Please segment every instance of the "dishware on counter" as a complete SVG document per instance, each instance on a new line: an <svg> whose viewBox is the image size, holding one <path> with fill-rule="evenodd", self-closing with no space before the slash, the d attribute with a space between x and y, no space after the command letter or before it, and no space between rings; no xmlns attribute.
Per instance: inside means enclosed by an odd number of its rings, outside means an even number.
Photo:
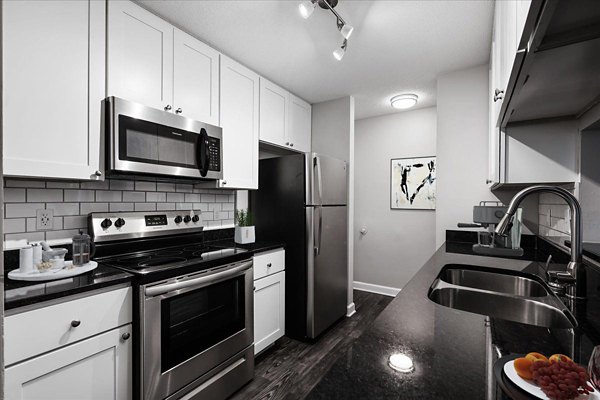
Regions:
<svg viewBox="0 0 600 400"><path fill-rule="evenodd" d="M592 352L588 365L588 374L590 378L590 381L596 390L600 390L600 344L599 346L595 346Z"/></svg>
<svg viewBox="0 0 600 400"><path fill-rule="evenodd" d="M72 253L73 265L77 266L87 264L90 260L91 244L91 240L89 235L84 233L81 229L78 235L76 235L72 238L72 242L73 248Z"/></svg>
<svg viewBox="0 0 600 400"><path fill-rule="evenodd" d="M54 248L56 249L44 250L42 253L42 261L50 263L50 269L60 269L65 267L65 257L68 251L67 249L63 248Z"/></svg>
<svg viewBox="0 0 600 400"><path fill-rule="evenodd" d="M30 273L34 271L33 254L33 250L32 246L29 246L19 249L19 273Z"/></svg>
<svg viewBox="0 0 600 400"><path fill-rule="evenodd" d="M42 258L42 246L38 243L34 243L33 245L32 243L33 255L33 265L34 267L41 263L43 261Z"/></svg>
<svg viewBox="0 0 600 400"><path fill-rule="evenodd" d="M90 261L90 262L81 266L73 266L72 261L65 261L62 269L53 269L42 271L36 271L23 273L18 269L13 270L8 273L8 278L21 281L48 281L68 278L83 274L92 271L98 267L98 263L94 261Z"/></svg>

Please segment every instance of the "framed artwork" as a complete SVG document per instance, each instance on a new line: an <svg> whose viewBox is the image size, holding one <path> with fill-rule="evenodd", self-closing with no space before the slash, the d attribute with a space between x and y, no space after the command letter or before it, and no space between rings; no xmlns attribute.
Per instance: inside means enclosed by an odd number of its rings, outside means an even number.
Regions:
<svg viewBox="0 0 600 400"><path fill-rule="evenodd" d="M391 209L410 209L435 210L436 206L436 157L422 157L418 158L404 158L391 160L391 178L390 205Z"/></svg>

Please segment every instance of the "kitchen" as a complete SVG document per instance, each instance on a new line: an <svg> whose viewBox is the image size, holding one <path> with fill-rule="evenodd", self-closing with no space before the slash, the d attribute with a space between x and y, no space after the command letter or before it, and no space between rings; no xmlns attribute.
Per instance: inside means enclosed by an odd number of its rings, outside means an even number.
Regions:
<svg viewBox="0 0 600 400"><path fill-rule="evenodd" d="M556 365L586 368L589 375L564 398L595 398L583 392L599 383L600 343L597 307L600 230L597 147L600 122L600 5L592 0L420 1L297 1L26 0L2 2L2 107L3 306L2 397L8 399L440 398L560 398L544 380L527 353L565 354Z"/></svg>

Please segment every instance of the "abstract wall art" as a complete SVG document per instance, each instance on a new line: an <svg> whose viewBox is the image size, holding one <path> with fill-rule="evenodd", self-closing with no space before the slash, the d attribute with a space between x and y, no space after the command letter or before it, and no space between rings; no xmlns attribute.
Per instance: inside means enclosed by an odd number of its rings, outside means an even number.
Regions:
<svg viewBox="0 0 600 400"><path fill-rule="evenodd" d="M391 209L414 209L435 210L436 206L436 157L422 157L418 158L413 158L391 159Z"/></svg>

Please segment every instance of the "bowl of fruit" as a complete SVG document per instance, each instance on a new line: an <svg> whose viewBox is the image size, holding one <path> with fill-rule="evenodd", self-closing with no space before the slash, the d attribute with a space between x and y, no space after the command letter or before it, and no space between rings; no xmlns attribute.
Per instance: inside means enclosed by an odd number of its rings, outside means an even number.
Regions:
<svg viewBox="0 0 600 400"><path fill-rule="evenodd" d="M531 352L524 356L510 361L505 364L503 370L506 376L516 385L530 394L541 399L559 400L586 399L593 400L600 399L600 396L591 383L586 369L571 360L568 356L561 354L555 354L549 357L537 352Z"/></svg>

